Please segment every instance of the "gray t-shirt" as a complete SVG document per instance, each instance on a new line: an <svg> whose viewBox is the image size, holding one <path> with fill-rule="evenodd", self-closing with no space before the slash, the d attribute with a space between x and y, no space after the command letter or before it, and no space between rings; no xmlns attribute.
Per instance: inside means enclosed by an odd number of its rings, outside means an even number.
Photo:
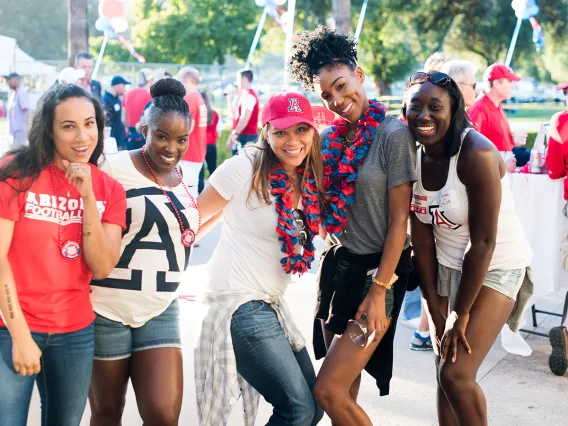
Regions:
<svg viewBox="0 0 568 426"><path fill-rule="evenodd" d="M388 191L392 188L408 182L413 182L417 181L416 166L416 143L407 126L394 117L387 116L378 128L375 137L363 162L358 168L358 174L355 191L355 201L347 210L347 226L339 240L344 247L354 254L368 254L382 251L387 234L389 205L388 200ZM322 141L331 130L328 128L322 132Z"/></svg>

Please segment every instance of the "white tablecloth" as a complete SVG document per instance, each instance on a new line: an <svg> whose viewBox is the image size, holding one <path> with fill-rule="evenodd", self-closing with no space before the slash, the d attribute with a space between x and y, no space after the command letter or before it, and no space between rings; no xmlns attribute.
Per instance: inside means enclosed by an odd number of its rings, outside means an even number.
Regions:
<svg viewBox="0 0 568 426"><path fill-rule="evenodd" d="M511 187L514 198L516 212L523 226L526 237L533 251L532 266L534 282L534 295L527 308L549 293L565 288L568 284L568 275L561 267L561 245L568 222L562 211L565 205L563 179L551 180L548 175L520 174L509 174ZM520 355L528 356L533 352L519 333L513 334L506 325L502 333L502 345L507 351ZM529 308L524 321L529 319Z"/></svg>

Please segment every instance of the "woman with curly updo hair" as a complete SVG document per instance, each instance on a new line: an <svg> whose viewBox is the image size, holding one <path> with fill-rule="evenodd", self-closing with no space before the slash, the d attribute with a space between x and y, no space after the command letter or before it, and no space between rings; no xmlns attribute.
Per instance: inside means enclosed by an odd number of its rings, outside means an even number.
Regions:
<svg viewBox="0 0 568 426"><path fill-rule="evenodd" d="M356 401L360 383L361 371L365 368L375 379L382 395L388 394L392 374L393 342L395 326L405 292L409 274L410 252L407 231L412 185L416 180L414 140L406 125L387 115L385 106L377 100L368 98L363 87L365 73L357 64L356 42L321 25L316 31L303 33L289 64L291 76L302 83L306 90L316 90L327 108L339 116L332 126L324 130L321 135L324 166L323 186L328 198L328 204L322 214L322 226L326 234L326 247L320 268L319 293L314 342L317 357L326 356L315 385L314 395L336 426L372 426L372 421Z"/></svg>

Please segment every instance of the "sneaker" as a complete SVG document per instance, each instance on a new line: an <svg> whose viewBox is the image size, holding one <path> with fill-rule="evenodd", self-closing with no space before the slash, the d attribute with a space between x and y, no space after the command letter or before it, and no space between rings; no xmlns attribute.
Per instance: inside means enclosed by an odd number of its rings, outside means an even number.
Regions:
<svg viewBox="0 0 568 426"><path fill-rule="evenodd" d="M410 350L421 351L426 351L433 350L431 338L429 334L427 337L422 337L416 330L409 346Z"/></svg>
<svg viewBox="0 0 568 426"><path fill-rule="evenodd" d="M552 348L552 352L549 358L549 365L550 369L555 375L562 376L565 374L568 368L568 330L563 326L552 328L549 333L549 337Z"/></svg>

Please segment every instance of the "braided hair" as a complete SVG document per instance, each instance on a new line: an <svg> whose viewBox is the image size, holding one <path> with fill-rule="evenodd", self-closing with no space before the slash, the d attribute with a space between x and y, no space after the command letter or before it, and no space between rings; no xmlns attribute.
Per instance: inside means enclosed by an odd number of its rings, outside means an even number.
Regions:
<svg viewBox="0 0 568 426"><path fill-rule="evenodd" d="M170 113L177 113L191 122L191 117L188 105L184 99L186 91L182 83L176 79L170 78L165 78L157 81L151 86L150 91L153 100L145 115L148 126L153 126L162 115Z"/></svg>
<svg viewBox="0 0 568 426"><path fill-rule="evenodd" d="M323 67L345 65L354 70L356 67L357 56L356 47L356 41L349 39L347 35L341 34L325 26L320 25L315 31L305 31L301 34L300 39L289 61L289 73L291 78L302 83L305 90L314 90L314 79Z"/></svg>

